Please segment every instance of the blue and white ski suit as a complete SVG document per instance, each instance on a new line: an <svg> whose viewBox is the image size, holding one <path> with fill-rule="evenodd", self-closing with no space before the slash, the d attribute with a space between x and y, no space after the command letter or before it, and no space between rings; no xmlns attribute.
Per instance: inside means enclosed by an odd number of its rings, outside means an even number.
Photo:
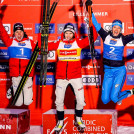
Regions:
<svg viewBox="0 0 134 134"><path fill-rule="evenodd" d="M112 100L115 103L124 99L129 96L130 96L131 92L128 90L121 92L121 90L124 84L126 76L126 70L123 59L124 46L131 41L134 40L134 34L127 35L125 36L120 33L118 36L113 36L111 32L106 32L100 25L97 21L93 13L92 14L92 21L97 31L101 37L103 41L103 56L104 72L104 76L102 88L102 93L101 98L104 104L106 104L110 101Z"/></svg>

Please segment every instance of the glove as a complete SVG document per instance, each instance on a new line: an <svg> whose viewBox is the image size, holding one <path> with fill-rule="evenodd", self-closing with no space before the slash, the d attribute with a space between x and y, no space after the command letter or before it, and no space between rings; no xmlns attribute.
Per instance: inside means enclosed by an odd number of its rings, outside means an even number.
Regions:
<svg viewBox="0 0 134 134"><path fill-rule="evenodd" d="M85 2L87 13L88 11L88 6L91 6L92 5L92 1L91 0L87 0L86 3Z"/></svg>
<svg viewBox="0 0 134 134"><path fill-rule="evenodd" d="M91 6L92 5L92 1L91 0L87 0L85 4L87 5L85 6Z"/></svg>

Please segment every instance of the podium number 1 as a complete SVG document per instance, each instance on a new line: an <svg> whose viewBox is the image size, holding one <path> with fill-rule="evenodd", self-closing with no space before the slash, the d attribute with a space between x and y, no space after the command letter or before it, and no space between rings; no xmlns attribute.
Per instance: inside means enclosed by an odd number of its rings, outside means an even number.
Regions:
<svg viewBox="0 0 134 134"><path fill-rule="evenodd" d="M23 48L20 49L21 51L22 56L24 53L24 49Z"/></svg>

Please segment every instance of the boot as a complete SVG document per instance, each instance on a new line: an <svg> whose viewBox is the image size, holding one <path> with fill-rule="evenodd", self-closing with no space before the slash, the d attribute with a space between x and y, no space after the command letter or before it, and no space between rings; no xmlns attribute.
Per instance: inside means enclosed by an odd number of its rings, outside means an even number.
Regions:
<svg viewBox="0 0 134 134"><path fill-rule="evenodd" d="M84 129L85 128L86 128L85 124L82 120L82 117L80 117L76 116L76 122L80 128Z"/></svg>
<svg viewBox="0 0 134 134"><path fill-rule="evenodd" d="M58 120L57 124L54 129L54 131L59 132L62 128L64 124L64 120Z"/></svg>

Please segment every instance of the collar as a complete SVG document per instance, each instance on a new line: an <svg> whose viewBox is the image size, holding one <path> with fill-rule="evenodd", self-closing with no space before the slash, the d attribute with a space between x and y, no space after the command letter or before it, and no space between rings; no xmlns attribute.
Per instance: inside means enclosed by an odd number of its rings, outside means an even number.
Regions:
<svg viewBox="0 0 134 134"><path fill-rule="evenodd" d="M72 43L77 39L73 38L75 39L68 41L65 39L61 40L65 43L69 43L68 44Z"/></svg>
<svg viewBox="0 0 134 134"><path fill-rule="evenodd" d="M121 32L118 36L113 36L112 32L110 30L109 34L110 32L110 36L112 36L114 38L119 38L123 35L122 34Z"/></svg>

